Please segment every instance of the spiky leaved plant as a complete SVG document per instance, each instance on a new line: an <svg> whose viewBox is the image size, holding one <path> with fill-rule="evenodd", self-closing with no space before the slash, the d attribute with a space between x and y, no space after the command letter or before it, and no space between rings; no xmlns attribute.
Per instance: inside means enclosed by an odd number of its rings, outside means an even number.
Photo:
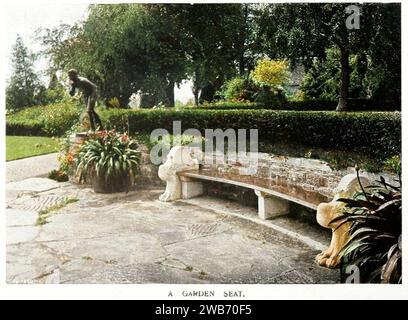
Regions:
<svg viewBox="0 0 408 320"><path fill-rule="evenodd" d="M132 177L134 176L139 166L140 153L137 149L137 145L135 140L129 138L127 134L116 133L114 129L109 131L103 130L90 135L89 140L82 145L76 158L77 174L80 174L80 180L83 181L91 173L97 176L104 177L107 182L111 177L124 175Z"/></svg>
<svg viewBox="0 0 408 320"><path fill-rule="evenodd" d="M353 278L355 282L366 283L402 283L402 277L401 270L402 250L401 246L402 214L401 180L396 181L400 184L396 186L387 183L382 176L377 185L369 186L364 189L360 183L361 191L355 194L352 199L338 199L346 204L343 214L332 222L342 221L341 223L351 222L350 238L340 254L341 260L340 268L342 282L348 282L351 273L358 269L358 278ZM359 175L357 170L357 176L360 181Z"/></svg>

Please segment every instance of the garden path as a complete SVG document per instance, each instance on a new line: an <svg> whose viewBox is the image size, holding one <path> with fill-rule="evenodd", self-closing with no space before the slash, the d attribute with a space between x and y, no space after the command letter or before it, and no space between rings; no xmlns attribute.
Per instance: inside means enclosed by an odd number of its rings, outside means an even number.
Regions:
<svg viewBox="0 0 408 320"><path fill-rule="evenodd" d="M169 204L157 200L163 189L146 189L134 190L128 193L106 194L95 194L91 188L75 186L69 183L58 183L43 177L6 184L7 193L6 228L7 256L6 279L8 283L331 283L339 281L339 271L322 268L315 264L314 257L319 251L317 247L288 234L279 231L278 220L274 228L267 225L256 223L256 210L223 200L204 197L196 198L193 202L181 201ZM48 223L41 225L36 223L40 211L51 206L67 204L47 219ZM328 238L317 238L316 243L328 244ZM65 204L67 199L76 199L74 203ZM298 225L299 232L306 230Z"/></svg>
<svg viewBox="0 0 408 320"><path fill-rule="evenodd" d="M45 176L54 169L58 168L58 164L57 157L58 153L53 153L44 155L32 157L6 162L6 183L17 181L32 177Z"/></svg>

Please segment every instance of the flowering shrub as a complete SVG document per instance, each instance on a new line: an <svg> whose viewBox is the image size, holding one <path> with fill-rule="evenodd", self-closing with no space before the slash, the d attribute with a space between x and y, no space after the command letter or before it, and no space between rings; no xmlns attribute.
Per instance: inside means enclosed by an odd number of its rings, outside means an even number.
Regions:
<svg viewBox="0 0 408 320"><path fill-rule="evenodd" d="M106 179L116 175L127 175L134 176L139 166L139 161L140 155L137 149L136 141L132 139L126 134L117 133L115 130L103 130L90 135L88 140L82 145L76 158L76 163L77 171L80 175L80 180L84 180L89 173L94 173L98 176L102 176Z"/></svg>
<svg viewBox="0 0 408 320"><path fill-rule="evenodd" d="M261 59L257 64L254 70L250 74L252 79L257 83L261 85L266 85L275 88L284 84L288 81L289 77L289 70L288 72L289 65L288 61L284 60L279 60Z"/></svg>
<svg viewBox="0 0 408 320"><path fill-rule="evenodd" d="M67 175L69 175L73 173L73 169L75 164L74 155L72 152L69 151L65 153L60 153L58 156L58 160L60 165L59 170Z"/></svg>

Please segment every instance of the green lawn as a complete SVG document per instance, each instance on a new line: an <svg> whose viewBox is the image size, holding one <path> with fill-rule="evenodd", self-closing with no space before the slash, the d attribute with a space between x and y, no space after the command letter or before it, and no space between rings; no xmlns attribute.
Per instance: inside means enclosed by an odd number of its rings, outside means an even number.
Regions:
<svg viewBox="0 0 408 320"><path fill-rule="evenodd" d="M58 151L58 140L47 137L21 136L6 136L6 159L7 161L39 155L50 153Z"/></svg>

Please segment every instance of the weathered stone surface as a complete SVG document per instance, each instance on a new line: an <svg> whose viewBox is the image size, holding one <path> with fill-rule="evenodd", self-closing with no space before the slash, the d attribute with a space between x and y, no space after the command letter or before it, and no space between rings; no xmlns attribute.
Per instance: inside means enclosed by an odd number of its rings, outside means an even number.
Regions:
<svg viewBox="0 0 408 320"><path fill-rule="evenodd" d="M12 208L30 211L34 211L36 212L50 208L54 206L60 205L64 203L67 199L67 197L59 195L54 195L50 195L30 196L21 197L15 200L13 204L9 205Z"/></svg>
<svg viewBox="0 0 408 320"><path fill-rule="evenodd" d="M280 179L309 191L314 191L320 193L324 196L333 197L334 195L333 190L344 176L351 173L355 173L355 168L349 168L342 170L333 170L327 162L315 159L278 156L264 153L239 153L234 161L226 162L222 160L229 157L226 157L221 154L217 154L212 157L207 154L204 156L206 167L214 169L221 173L225 173L247 175L251 175L262 178L268 178L276 181ZM383 176L388 183L395 184L394 177L386 173L375 173L360 172L366 175L372 180L378 180L379 176ZM210 160L213 160L212 165Z"/></svg>
<svg viewBox="0 0 408 320"><path fill-rule="evenodd" d="M53 180L46 178L30 178L23 180L6 184L6 188L9 190L28 191L37 192L41 192L57 188L59 187L59 183L54 180Z"/></svg>
<svg viewBox="0 0 408 320"><path fill-rule="evenodd" d="M159 167L158 174L161 180L166 181L166 187L165 191L159 198L159 200L165 202L177 200L181 199L182 195L182 189L181 182L177 174L178 172L191 169L198 169L199 165L198 158L194 154L193 149L188 147L182 146L174 146L170 151L167 156L166 161Z"/></svg>
<svg viewBox="0 0 408 320"><path fill-rule="evenodd" d="M7 227L20 226L30 226L35 225L38 216L37 212L33 211L20 210L16 209L6 209L6 225Z"/></svg>
<svg viewBox="0 0 408 320"><path fill-rule="evenodd" d="M316 256L316 260L320 265L332 268L337 267L340 262L339 254L350 238L349 229L350 231L351 224L343 221L331 222L336 218L337 218L343 214L343 210L345 203L337 201L340 198L351 198L357 191L361 190L361 185L365 187L373 183L365 176L361 176L359 180L354 174L350 174L343 177L338 186L333 190L336 194L332 201L328 203L320 203L317 209L316 219L319 224L324 227L332 230L332 239L329 247Z"/></svg>
<svg viewBox="0 0 408 320"><path fill-rule="evenodd" d="M6 244L14 244L32 241L33 240L37 237L40 231L40 228L35 226L17 226L15 227L7 227L6 234Z"/></svg>
<svg viewBox="0 0 408 320"><path fill-rule="evenodd" d="M41 176L45 176L52 170L58 168L58 164L57 157L58 153L49 154L22 159L11 161L6 162L6 184L15 181L20 181L28 178Z"/></svg>
<svg viewBox="0 0 408 320"><path fill-rule="evenodd" d="M41 193L41 196L53 195L79 198L78 202L70 204L56 212L44 226L33 226L7 227L7 283L293 283L329 283L338 282L338 271L328 270L315 265L313 259L317 251L295 237L291 237L265 225L261 225L221 212L216 208L223 208L231 213L248 210L248 214L256 216L252 209L239 206L234 207L227 201L208 198L194 200L212 209L182 202L164 203L156 200L163 189L137 190L125 193L107 195L95 194L92 189L63 184L60 188Z"/></svg>
<svg viewBox="0 0 408 320"><path fill-rule="evenodd" d="M260 218L264 220L268 219L287 214L289 213L289 205L288 201L277 197L266 194L255 189L255 193L258 197L258 214Z"/></svg>
<svg viewBox="0 0 408 320"><path fill-rule="evenodd" d="M198 196L203 194L204 191L202 182L200 181L181 181L181 189L182 199L187 199Z"/></svg>

